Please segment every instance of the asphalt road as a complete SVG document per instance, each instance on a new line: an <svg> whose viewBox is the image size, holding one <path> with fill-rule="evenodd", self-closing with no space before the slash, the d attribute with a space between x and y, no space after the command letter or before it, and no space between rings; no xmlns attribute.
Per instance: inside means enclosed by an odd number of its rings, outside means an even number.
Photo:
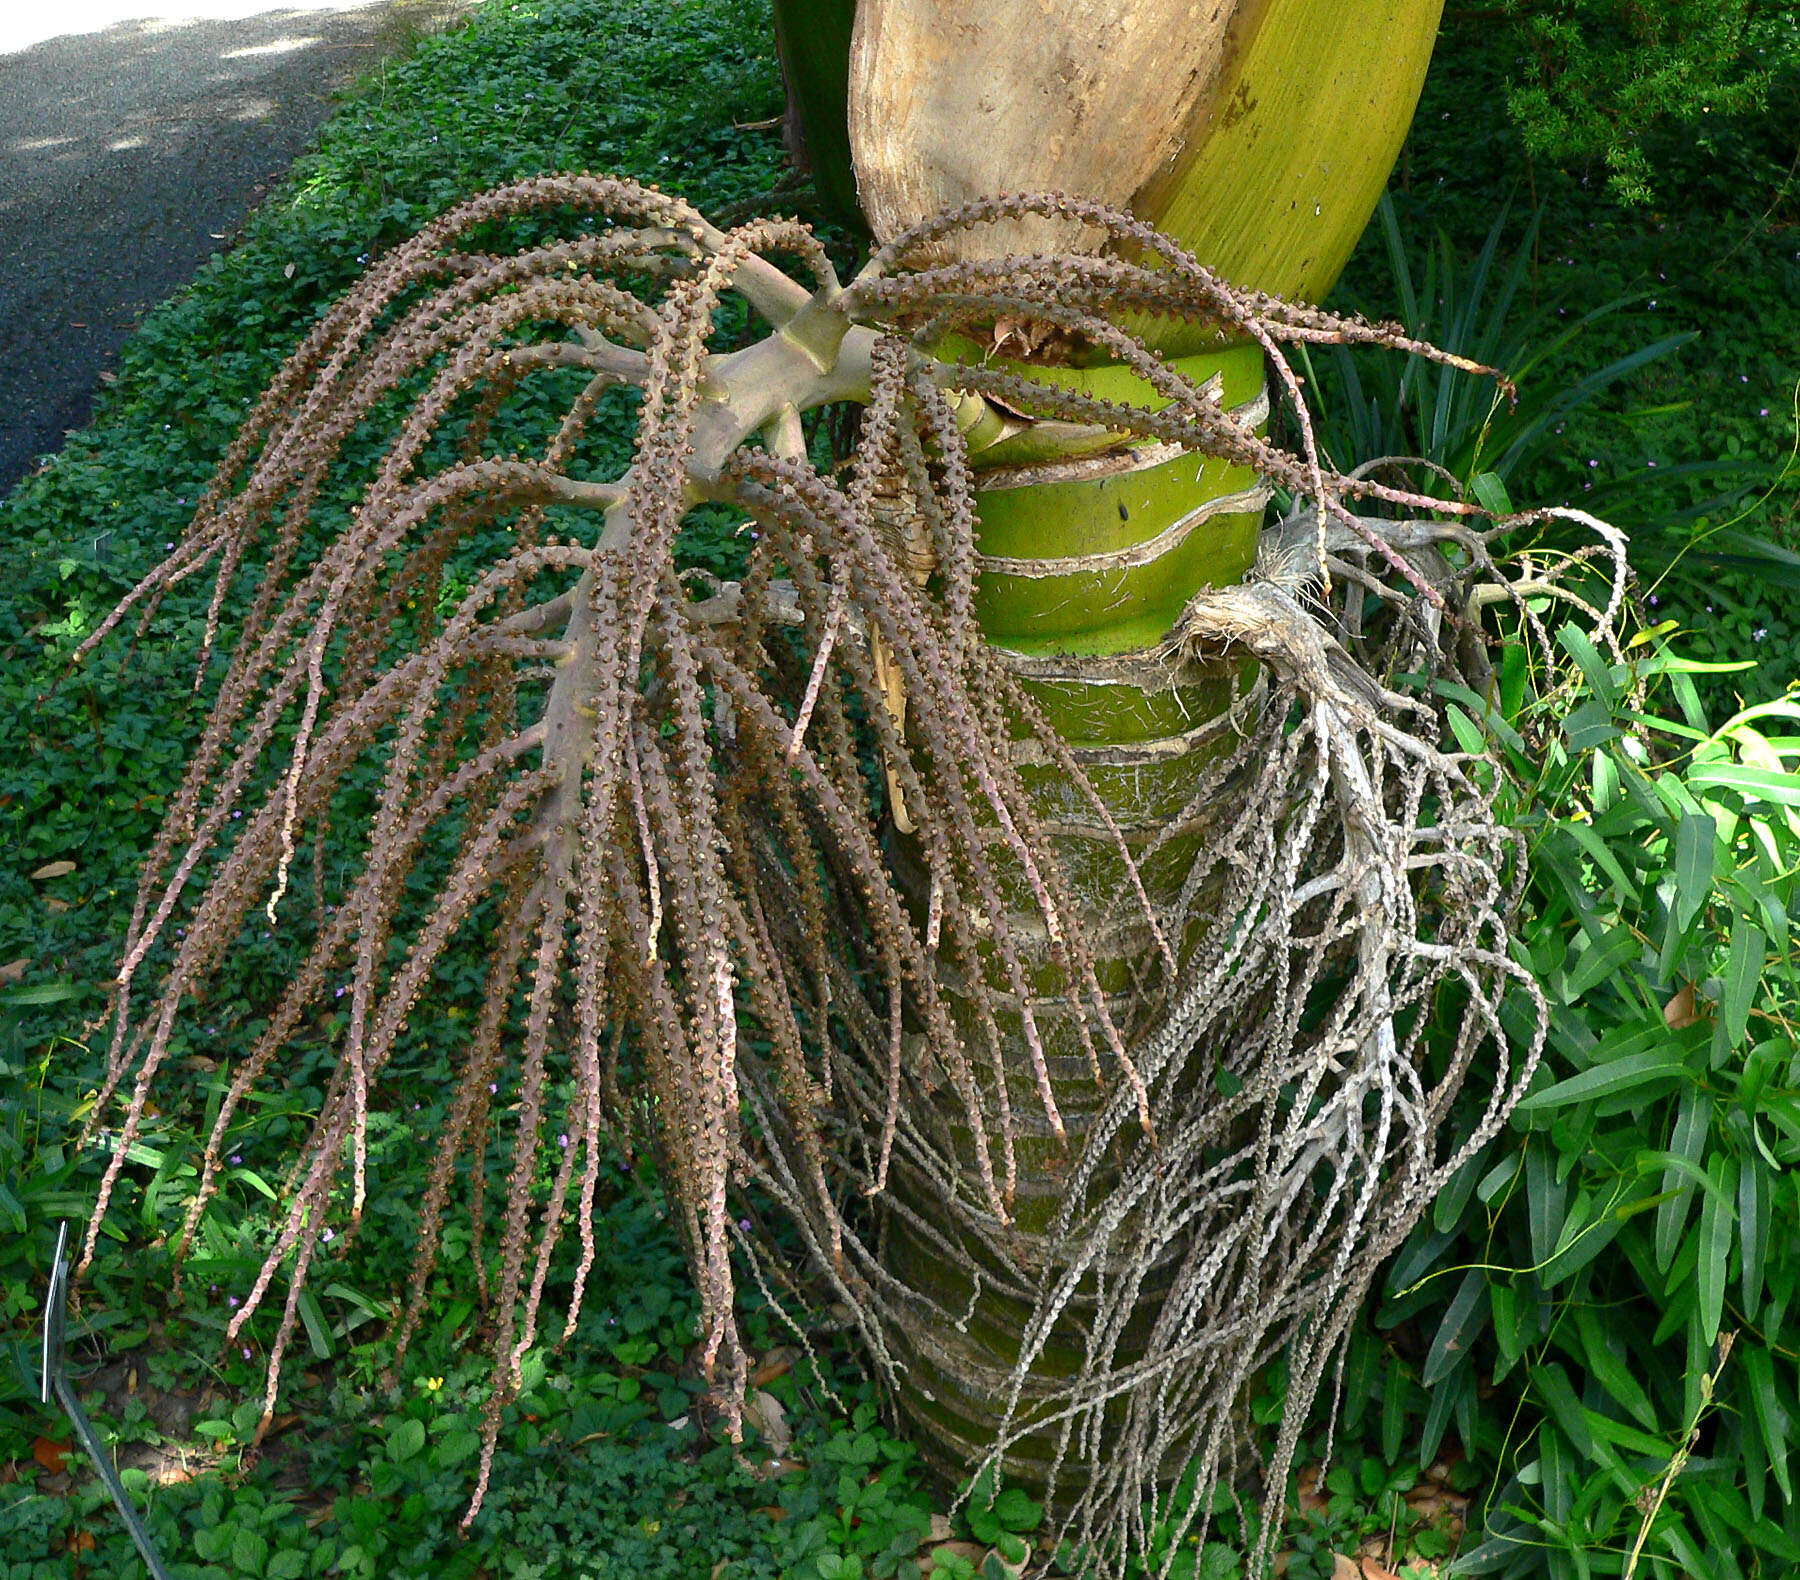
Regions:
<svg viewBox="0 0 1800 1580"><path fill-rule="evenodd" d="M276 176L304 149L332 107L332 95L381 58L454 11L457 0L294 0L273 10L260 0L0 0L0 496L86 419L101 376L144 311L188 281L211 254L225 246Z"/></svg>

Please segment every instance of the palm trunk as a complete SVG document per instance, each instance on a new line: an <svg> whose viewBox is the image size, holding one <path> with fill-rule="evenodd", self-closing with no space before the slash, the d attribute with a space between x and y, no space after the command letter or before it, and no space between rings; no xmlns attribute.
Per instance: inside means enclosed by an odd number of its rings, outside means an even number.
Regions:
<svg viewBox="0 0 1800 1580"><path fill-rule="evenodd" d="M860 0L846 57L842 40L848 0L776 0L793 117L802 121L821 193L841 200L853 185L833 150L854 151L854 189L878 241L951 204L1003 191L1061 190L1129 210L1177 239L1234 285L1314 301L1335 281L1371 214L1413 113L1442 0L1244 0L1196 23L1185 0L1088 0L1022 21L1002 0ZM1193 804L1202 773L1236 738L1218 721L1249 679L1238 663L1191 670L1174 686L1155 652L1196 590L1237 584L1254 564L1265 496L1255 475L1217 460L1119 447L1099 457L1058 454L1053 426L971 444L979 472L980 628L1082 766L1105 807L1098 812L1051 761L1021 764L1075 895L1116 1023L1128 1033L1154 1023L1166 969L1108 822L1126 835L1153 911L1197 918L1167 944L1180 957L1204 922L1204 898L1182 892L1216 809ZM1071 1242L1062 1212L1067 1180L1104 1097L1068 1016L1053 1009L1059 985L1045 939L1038 955L1039 1023L1066 1140L1054 1134L1023 1047L1022 1017L1000 1027L1022 1051L984 1097L1015 1131L1012 1219L972 1246L939 1205L947 1183L895 1169L883 1235L888 1271L961 1322L898 1321L893 1343L903 1371L899 1409L929 1458L958 1478L992 1447L1034 1302ZM1219 374L1224 405L1259 422L1268 412L1260 347L1129 317L1121 324L1202 381ZM960 233L961 256L1093 248L1073 222L1021 218ZM1033 1366L1048 1387L1076 1373L1089 1346L1092 1304L1077 1294ZM956 1103L915 1118L966 1171L957 1193L975 1200L975 1149L1001 1152L1002 1136L973 1137ZM1145 387L1121 367L1037 367L1014 370L1088 393L1145 401ZM1007 1472L1042 1486L1056 1447L1048 1429L1014 1439ZM1143 1269L1145 1296L1111 1351L1127 1364L1156 1316L1157 1274ZM1021 879L1012 928L1026 938L1043 933ZM1085 1201L1103 1197L1108 1159L1090 1159ZM921 870L898 835L892 849L902 879ZM1031 1420L1030 1386L1012 1420ZM1108 1156L1122 1156L1130 1137L1112 1137Z"/></svg>

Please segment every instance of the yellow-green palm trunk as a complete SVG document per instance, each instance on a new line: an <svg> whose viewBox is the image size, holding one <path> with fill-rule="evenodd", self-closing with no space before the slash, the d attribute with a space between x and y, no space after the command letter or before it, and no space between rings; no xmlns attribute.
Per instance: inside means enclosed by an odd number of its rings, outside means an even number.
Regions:
<svg viewBox="0 0 1800 1580"><path fill-rule="evenodd" d="M977 453L980 566L976 610L983 632L1069 747L1135 856L1156 842L1139 875L1158 910L1171 908L1208 833L1208 811L1190 807L1198 767L1235 737L1222 716L1251 676L1237 663L1188 668L1175 683L1159 650L1186 603L1200 587L1235 585L1254 562L1266 493L1249 469L1155 445L1099 456L1000 465L1026 448L1006 441ZM962 1321L899 1323L896 1350L907 1371L899 1405L927 1455L954 1477L992 1446L997 1400L1005 1399L1033 1303L1024 1290L1066 1259L1052 1232L1068 1174L1105 1099L1066 1004L1070 986L1055 964L1029 887L1015 870L1008 887L1010 931L1027 942L1037 1021L1066 1138L1054 1134L1027 1059L1013 1060L1005 1075L1016 1162L1010 1224L993 1223L987 1246L958 1246L983 1269L980 1281L946 1249L952 1233L935 1184L896 1168L884 1241L888 1270ZM1059 764L1027 757L1018 763L1081 914L1111 1015L1128 1038L1155 1018L1165 970L1113 832ZM1267 412L1260 350L1238 345L1187 359L1179 367L1199 384L1218 376L1223 404L1255 426ZM1075 1373L1087 1348L1088 1302L1075 1300L1033 1370L1047 1381ZM1037 369L1038 374L1082 393L1155 402L1125 369ZM980 1200L974 1136L948 1092L938 1125L963 1165L963 1196ZM1042 1431L1014 1444L1005 1461L1013 1478L1042 1485L1055 1437ZM1155 1315L1155 1299L1142 1302L1121 1343L1121 1363L1142 1346ZM1001 1172L1000 1100L989 1077L987 1151ZM1002 1037L1023 1048L1024 1021L1016 1009L999 1017ZM903 841L897 855L915 890L923 883ZM961 1016L973 1047L982 1034L969 1010ZM1137 1137L1129 1130L1112 1145L1120 1157ZM988 985L1005 1002L1005 985L996 972Z"/></svg>
<svg viewBox="0 0 1800 1580"><path fill-rule="evenodd" d="M1239 287L1315 301L1331 287L1365 226L1406 133L1435 35L1442 0L1232 0L1202 13L1184 0L1078 0L1025 15L1007 0L777 0L792 109L813 127L815 165L835 147L847 118L858 199L878 241L949 204L1002 191L1062 190L1131 210ZM1075 755L1133 851L1155 850L1140 874L1153 906L1174 898L1207 836L1207 810L1190 805L1201 767L1230 730L1221 716L1247 675L1222 664L1171 685L1162 666L1133 659L1156 649L1196 590L1237 583L1254 562L1262 510L1255 476L1218 460L1139 455L1098 476L1093 463L1029 472L1019 439L980 448L978 620ZM890 1271L961 1322L903 1321L894 1340L905 1369L900 1407L926 1451L951 1476L963 1474L990 1449L1036 1286L1059 1253L1045 1238L1100 1094L1069 1014L1053 1002L1068 991L1045 940L1036 953L1041 1029L1067 1142L1055 1137L1026 1054L1022 1016L1001 1027L1017 1051L1003 1080L1018 1148L1012 1222L972 1245L936 1204L946 1184L895 1170L883 1237ZM1127 1035L1155 1020L1163 979L1158 953L1112 833L1059 766L1021 764L1066 874L1118 1025ZM1253 346L1218 347L1214 330L1122 315L1121 325L1168 357L1187 353L1189 376L1223 375L1223 403L1258 422L1266 415L1261 353ZM1030 218L981 227L957 240L963 256L1091 245L1079 225ZM980 1202L974 1138L947 1088L936 1116L921 1116L965 1163L957 1195ZM1035 1367L1040 1376L1073 1372L1086 1346L1078 1301ZM1114 380L1147 394L1125 369L1015 369L1101 395ZM1043 1434L1014 1446L1008 1470L1035 1481L1051 1441ZM1042 937L1022 875L1009 898L1017 935ZM999 1158L999 1095L990 1084L990 1153ZM820 190L842 200L843 171L826 171ZM902 837L893 842L903 879L911 865ZM984 1267L980 1282L955 1265L963 1257ZM1153 1316L1153 1298L1131 1320L1140 1329ZM848 59L835 53L853 15Z"/></svg>

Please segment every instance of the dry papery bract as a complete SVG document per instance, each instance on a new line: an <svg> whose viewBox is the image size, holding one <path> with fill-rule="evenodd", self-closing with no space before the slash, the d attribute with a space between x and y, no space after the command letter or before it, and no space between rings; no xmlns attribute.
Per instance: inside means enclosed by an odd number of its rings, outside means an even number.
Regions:
<svg viewBox="0 0 1800 1580"><path fill-rule="evenodd" d="M893 1383L893 1338L963 1317L885 1271L877 1242L897 1170L937 1191L941 1255L979 1278L1009 1241L1019 1127L1063 1131L1036 1017L1046 960L1105 1104L1071 1148L1053 1255L1014 1264L1003 1293L1031 1312L993 1451L1053 1439L1052 1504L1062 1529L1114 1568L1168 1517L1167 1472L1195 1455L1202 1487L1241 1475L1232 1408L1255 1371L1292 1344L1288 1420L1262 1482L1277 1505L1299 1423L1380 1260L1458 1164L1495 1131L1537 1058L1542 1003L1506 948L1517 853L1465 758L1438 750L1432 714L1380 685L1354 651L1385 642L1384 664L1452 671L1481 659L1481 603L1499 598L1550 653L1518 590L1559 597L1555 566L1496 564L1481 513L1321 463L1280 348L1297 341L1366 341L1437 357L1396 332L1235 291L1131 218L1057 196L1000 198L939 217L882 249L847 287L803 226L773 219L722 234L672 196L585 174L534 180L476 197L373 266L292 356L236 439L184 538L87 644L203 570L216 576L205 647L236 627L209 720L144 869L119 973L103 1120L114 1148L87 1252L191 1000L249 928L292 926L309 950L219 1104L181 1252L220 1182L222 1137L325 1010L348 1009L324 1103L288 1175L273 1243L226 1336L284 1300L269 1352L267 1410L326 1229L361 1219L370 1107L447 950L477 951L484 985L454 1052L456 1079L425 1189L400 1353L415 1332L449 1213L465 1212L491 1314L495 1373L473 1515L562 1237L572 1230L569 1335L594 1257L594 1198L616 1142L650 1131L702 1301L700 1360L735 1430L747 1368L733 1310L734 1270L849 1311L878 1375ZM1193 804L1215 808L1217 833L1172 907L1131 897L1163 954L1155 1019L1128 1047L1097 979L1088 928L1019 770L1024 754L1059 763L1105 819L1076 754L1043 725L1017 673L975 629L975 491L962 433L990 394L1013 409L1225 456L1290 489L1308 511L1276 529L1279 575L1195 599L1158 659L1173 686L1198 655L1253 654L1262 675L1219 720ZM1299 413L1300 453L1277 449L1109 320L1144 309L1256 339ZM1153 411L1044 388L1015 373L935 361L921 348L998 320L1046 326L1133 366L1167 403ZM1111 255L918 264L959 228L1024 212L1074 217L1111 238ZM674 565L675 531L697 501L738 509L756 528L743 581L697 589ZM540 453L491 454L490 432L514 393L562 368L586 374ZM635 460L617 483L582 476L585 429L617 385L642 391ZM845 400L864 404L860 446L843 482L808 463L799 414ZM751 1182L785 1208L812 1257L798 1277L738 1224L732 1193ZM376 428L386 447L343 526L320 525L346 441ZM888 798L876 753L915 825L928 905L903 891L887 856ZM511 1147L495 1288L481 1247L483 1155ZM1037 1377L1030 1362L1079 1291L1086 1356L1069 1376ZM1489 1084L1478 1125L1446 1149L1437 1130L1467 1075ZM713 346L723 293L744 298L768 332L733 351ZM1537 1028L1513 1061L1497 1013L1512 992ZM1152 1269L1161 1299L1149 1337L1120 1338ZM1006 1064L1029 1069L1041 1115L1009 1109ZM511 221L557 237L504 252L479 247ZM445 580L469 542L499 543L474 579ZM1354 622L1311 581L1321 565L1356 593ZM1426 1047L1432 1003L1451 993L1461 1017ZM1589 622L1610 642L1622 582ZM1030 894L1031 948L1006 894ZM904 732L887 705L897 682L911 704ZM1203 1528L1204 1496L1172 1514Z"/></svg>

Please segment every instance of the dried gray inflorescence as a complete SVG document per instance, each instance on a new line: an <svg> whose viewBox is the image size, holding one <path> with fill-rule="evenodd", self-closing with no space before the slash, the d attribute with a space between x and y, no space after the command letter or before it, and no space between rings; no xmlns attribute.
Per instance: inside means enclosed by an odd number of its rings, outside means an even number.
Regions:
<svg viewBox="0 0 1800 1580"><path fill-rule="evenodd" d="M1295 1433L1376 1267L1451 1171L1497 1128L1536 1059L1542 1005L1506 947L1517 854L1465 757L1437 750L1432 716L1384 689L1339 643L1387 642L1387 661L1452 668L1493 588L1517 604L1474 511L1324 466L1301 413L1298 454L1271 445L1111 322L1142 309L1256 338L1293 394L1283 344L1356 339L1436 355L1390 331L1234 291L1136 221L1060 197L993 199L931 222L881 251L847 288L803 227L771 220L721 234L679 200L626 182L577 175L524 182L466 203L373 267L289 361L239 435L182 541L92 640L187 577L213 572L209 652L243 577L254 583L206 728L145 868L119 972L109 1075L96 1113L120 1111L102 1213L170 1053L178 1015L260 913L311 912L310 951L220 1104L181 1250L218 1185L226 1129L325 1005L348 1007L334 1078L288 1179L274 1242L227 1335L284 1299L269 1355L268 1408L327 1227L361 1218L371 1107L437 966L479 932L484 976L426 1187L401 1351L416 1328L449 1213L467 1211L483 1286L481 1156L511 1147L491 1323L496 1372L476 1504L563 1235L574 1229L571 1331L593 1259L592 1205L617 1132L651 1130L702 1298L701 1361L735 1425L747 1368L733 1313L734 1255L773 1281L771 1252L734 1228L731 1193L753 1181L784 1207L812 1253L805 1289L841 1301L890 1382L896 1339L965 1317L883 1267L891 1170L935 1184L938 1216L979 1248L1006 1244L1017 1163L1010 1065L1061 1133L1030 973L1048 965L1105 1103L1071 1146L1054 1254L1017 1268L1004 1292L1030 1312L993 1452L1049 1440L1063 1529L1117 1563L1170 1514L1166 1475L1194 1455L1203 1487L1238 1473L1231 1413L1253 1372L1292 1344L1289 1414L1266 1484L1278 1502ZM1252 653L1265 673L1224 719L1194 803L1217 805L1217 836L1172 905L1132 896L1166 964L1154 1026L1128 1047L1096 975L1094 947L1018 765L1028 748L1084 776L974 625L976 497L961 433L989 395L1014 409L1231 457L1302 499L1272 580L1197 597L1160 657L1173 681L1196 654ZM921 348L1004 315L1048 325L1134 365L1168 402L1155 412L1043 389L1013 373L933 361ZM959 227L1021 212L1065 213L1107 233L1117 256L931 263L936 242ZM747 576L701 597L675 571L674 534L697 501L730 504L757 524ZM494 454L489 435L513 395L557 368L586 374L539 454ZM642 391L635 461L615 484L579 476L585 430L618 386ZM861 444L845 483L808 462L798 414L840 401L864 403ZM1321 567L1393 606L1377 627L1301 606L1290 591ZM341 526L322 527L345 445L374 428L386 436L374 476ZM907 893L883 850L892 796L903 801L925 874ZM772 332L735 352L712 345L724 293L747 299ZM1030 1364L1078 1301L1081 1362L1053 1383ZM1475 1133L1441 1145L1447 1105L1472 1073L1488 1085ZM510 220L569 226L560 239L489 253L475 239ZM927 1068L960 1108L961 1153L923 1113ZM511 529L472 582L445 578L470 540ZM1511 1063L1498 1012L1509 991L1525 1005L1526 1047ZM1445 992L1467 1006L1437 1046L1426 1046L1431 1006ZM1151 1276L1153 1330L1124 1338ZM1027 892L1034 943L1009 920ZM348 876L326 870L328 827Z"/></svg>

